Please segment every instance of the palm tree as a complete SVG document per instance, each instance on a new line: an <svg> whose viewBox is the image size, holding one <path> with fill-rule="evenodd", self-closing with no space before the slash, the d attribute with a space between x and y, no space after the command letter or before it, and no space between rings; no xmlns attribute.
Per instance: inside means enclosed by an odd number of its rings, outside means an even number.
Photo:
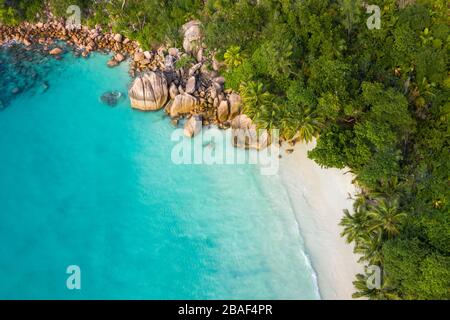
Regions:
<svg viewBox="0 0 450 320"><path fill-rule="evenodd" d="M257 111L255 118L255 123L259 129L264 129L271 130L280 128L278 127L280 122L279 118L281 113L279 105L273 102L270 104L265 104L261 106L259 111Z"/></svg>
<svg viewBox="0 0 450 320"><path fill-rule="evenodd" d="M354 197L350 195L350 199L354 200L353 205L354 210L358 210L356 209L361 208L367 209L368 208L368 204L369 198L367 193L363 190L361 190L361 192L357 194L355 198Z"/></svg>
<svg viewBox="0 0 450 320"><path fill-rule="evenodd" d="M287 110L286 110L282 120L283 136L287 139L293 139L297 137L306 142L309 142L313 140L313 138L318 136L319 131L321 124L316 112L312 108L308 107L291 106L287 106Z"/></svg>
<svg viewBox="0 0 450 320"><path fill-rule="evenodd" d="M350 196L350 199L354 200L353 205L353 210L356 211L361 209L366 211L370 209L369 208L377 203L377 199L382 195L378 192L374 191L370 191L366 189L361 189L358 194L355 195L355 197ZM349 170L349 172L355 173L353 171Z"/></svg>
<svg viewBox="0 0 450 320"><path fill-rule="evenodd" d="M242 64L243 60L243 58L240 51L241 50L239 46L232 46L225 52L224 57L225 63L229 69L233 69L237 67Z"/></svg>
<svg viewBox="0 0 450 320"><path fill-rule="evenodd" d="M298 130L300 139L306 142L309 142L313 140L313 138L318 136L319 130L319 123L317 120L317 115L309 108L305 108L303 111L302 116L300 119L299 127Z"/></svg>
<svg viewBox="0 0 450 320"><path fill-rule="evenodd" d="M268 110L273 104L273 96L268 92L264 90L264 86L261 82L249 81L250 82L245 82L240 85L240 93L243 100L243 113L250 117L251 119L255 119L257 115L261 110L265 108Z"/></svg>
<svg viewBox="0 0 450 320"><path fill-rule="evenodd" d="M410 94L409 99L415 104L416 108L416 114L423 118L426 116L426 113L427 99L428 101L435 96L434 89L436 84L432 82L430 84L426 78L423 78L421 82L418 82L414 84Z"/></svg>
<svg viewBox="0 0 450 320"><path fill-rule="evenodd" d="M381 234L377 233L368 233L361 235L355 243L354 253L362 255L358 262L362 262L366 261L373 265L382 265L383 262L382 247L383 244Z"/></svg>
<svg viewBox="0 0 450 320"><path fill-rule="evenodd" d="M388 279L383 276L381 283L381 288L369 288L367 282L369 275L365 273L366 274L356 274L356 280L352 282L354 286L357 291L351 295L354 298L361 298L363 297L368 298L371 300L387 300L385 299L394 300L399 300L400 298L391 287L388 282Z"/></svg>
<svg viewBox="0 0 450 320"><path fill-rule="evenodd" d="M377 289L370 289L367 284L367 280L368 276L365 274L356 274L356 280L352 282L354 286L357 291L351 295L354 299L360 298L364 298L362 297L368 298L371 300L382 300L380 299L379 290Z"/></svg>
<svg viewBox="0 0 450 320"><path fill-rule="evenodd" d="M407 182L404 180L399 180L399 176L394 176L387 178L378 180L376 189L380 190L379 195L381 195L385 197L395 198L404 193L404 189L406 185Z"/></svg>
<svg viewBox="0 0 450 320"><path fill-rule="evenodd" d="M398 204L397 200L390 201L385 199L381 199L383 200L378 201L377 205L372 207L367 215L371 218L371 226L369 229L370 231L374 231L378 230L389 239L394 237L399 234L401 224L407 216L405 212L399 211Z"/></svg>
<svg viewBox="0 0 450 320"><path fill-rule="evenodd" d="M353 215L346 209L344 209L344 216L339 224L341 226L345 229L341 232L341 236L346 238L347 243L350 243L359 239L365 234L367 233L368 229L369 223L366 211L362 208L358 208Z"/></svg>

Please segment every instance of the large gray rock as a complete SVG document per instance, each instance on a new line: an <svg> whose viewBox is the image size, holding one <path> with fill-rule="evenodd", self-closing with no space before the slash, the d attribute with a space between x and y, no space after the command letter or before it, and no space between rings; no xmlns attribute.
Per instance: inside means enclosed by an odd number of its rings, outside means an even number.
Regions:
<svg viewBox="0 0 450 320"><path fill-rule="evenodd" d="M230 109L230 119L232 119L236 116L240 114L241 110L242 101L241 97L237 94L235 93L231 93L228 98Z"/></svg>
<svg viewBox="0 0 450 320"><path fill-rule="evenodd" d="M168 91L167 82L164 76L158 73L152 72L148 72L143 75L136 78L133 83L129 91L129 95L132 107L138 109L146 111L154 110L158 110L162 108L166 102L168 97Z"/></svg>
<svg viewBox="0 0 450 320"><path fill-rule="evenodd" d="M219 122L224 122L228 120L229 112L229 108L228 103L226 100L222 100L224 101L221 101L217 109L217 115Z"/></svg>
<svg viewBox="0 0 450 320"><path fill-rule="evenodd" d="M196 56L197 62L203 62L204 59L203 48L200 48L197 53Z"/></svg>
<svg viewBox="0 0 450 320"><path fill-rule="evenodd" d="M232 129L249 129L251 128L253 124L252 121L247 115L243 114L236 117L232 120L231 125Z"/></svg>
<svg viewBox="0 0 450 320"><path fill-rule="evenodd" d="M177 86L173 83L170 86L169 90L169 94L171 99L174 99L179 93Z"/></svg>
<svg viewBox="0 0 450 320"><path fill-rule="evenodd" d="M195 76L191 76L188 80L186 84L186 87L185 92L189 94L191 94L195 92L196 86L196 80Z"/></svg>
<svg viewBox="0 0 450 320"><path fill-rule="evenodd" d="M216 77L212 80L216 83L222 86L223 86L225 82L225 78L223 76L219 76L217 77Z"/></svg>
<svg viewBox="0 0 450 320"><path fill-rule="evenodd" d="M176 96L175 99L170 102L170 106L168 106L168 111L170 116L172 117L176 117L182 114L186 114L189 113L194 110L195 107L197 103L197 99L194 97L186 93L183 93Z"/></svg>
<svg viewBox="0 0 450 320"><path fill-rule="evenodd" d="M118 61L113 58L107 62L108 67L112 67L111 68L116 66L120 63Z"/></svg>
<svg viewBox="0 0 450 320"><path fill-rule="evenodd" d="M218 108L220 103L220 101L218 97L217 97L213 99L213 106L214 108Z"/></svg>
<svg viewBox="0 0 450 320"><path fill-rule="evenodd" d="M201 31L201 25L200 21L193 20L188 22L182 26L182 30L184 38L183 39L183 48L186 53L191 53L196 55L198 51L201 47L202 32Z"/></svg>
<svg viewBox="0 0 450 320"><path fill-rule="evenodd" d="M114 56L114 60L120 63L121 62L125 60L125 56L123 54L119 53L118 53Z"/></svg>
<svg viewBox="0 0 450 320"><path fill-rule="evenodd" d="M184 132L185 136L189 137L193 137L199 133L201 133L200 132L202 128L202 117L199 115L193 115L186 123L184 127Z"/></svg>
<svg viewBox="0 0 450 320"><path fill-rule="evenodd" d="M210 94L210 97L213 99L217 98L218 94L216 87L213 85L212 85L209 90Z"/></svg>
<svg viewBox="0 0 450 320"><path fill-rule="evenodd" d="M169 48L168 51L169 55L173 56L174 57L178 57L179 55L179 50L177 48L171 47L173 48Z"/></svg>
<svg viewBox="0 0 450 320"><path fill-rule="evenodd" d="M194 65L188 70L188 75L191 76L195 75L196 72L201 68L202 64L203 63L198 63Z"/></svg>
<svg viewBox="0 0 450 320"><path fill-rule="evenodd" d="M213 56L212 63L212 67L214 71L219 71L220 69L220 62L214 57Z"/></svg>
<svg viewBox="0 0 450 320"><path fill-rule="evenodd" d="M145 59L146 59L146 58L143 52L137 52L135 53L133 58L135 62L139 62Z"/></svg>
<svg viewBox="0 0 450 320"><path fill-rule="evenodd" d="M144 51L143 54L145 58L145 59L152 60L152 53L148 51Z"/></svg>
<svg viewBox="0 0 450 320"><path fill-rule="evenodd" d="M175 67L175 62L176 60L174 56L170 55L166 55L164 65L165 63L165 69L168 70L173 70Z"/></svg>
<svg viewBox="0 0 450 320"><path fill-rule="evenodd" d="M121 34L115 34L114 36L114 40L117 42L122 42L123 37L122 36Z"/></svg>
<svg viewBox="0 0 450 320"><path fill-rule="evenodd" d="M249 149L254 149L259 150L263 149L269 145L269 136L266 130L258 131L255 125L249 117L243 114L234 118L231 123L232 133L232 142L235 147Z"/></svg>

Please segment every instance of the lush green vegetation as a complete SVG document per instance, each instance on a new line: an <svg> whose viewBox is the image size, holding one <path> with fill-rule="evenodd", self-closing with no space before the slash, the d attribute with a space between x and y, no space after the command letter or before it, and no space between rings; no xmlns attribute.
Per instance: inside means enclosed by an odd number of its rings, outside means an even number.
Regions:
<svg viewBox="0 0 450 320"><path fill-rule="evenodd" d="M161 0L153 1L131 0L114 0L110 1L94 1L93 5L89 7L88 24L93 25L95 24L108 25L116 32L120 32L132 39L138 40L141 45L145 48L150 48L164 42L164 43L173 44L180 41L180 27L186 22L197 17L202 7L203 1L199 0Z"/></svg>
<svg viewBox="0 0 450 320"><path fill-rule="evenodd" d="M351 168L361 192L356 198L353 212L346 212L342 220L343 236L353 244L363 263L380 266L384 274L382 288L368 289L365 283L368 274L359 275L355 282L358 295L376 299L450 299L450 159L449 100L450 78L448 69L449 31L447 4L445 0L418 0L401 9L395 0L372 0L381 10L381 28L370 30L365 23L369 17L359 0L183 0L81 1L88 24L100 23L140 41L143 46L150 47L162 42L179 44L179 27L193 17L203 22L205 40L210 48L218 49L218 59L224 61L227 86L242 93L244 110L262 128L280 128L282 138L308 140L318 136L317 146L309 155L319 164L326 167ZM22 19L34 19L39 8L39 1L31 1L32 7L21 5L25 2L0 0L0 20L13 25ZM63 15L60 4L67 2L54 0L49 3L56 14Z"/></svg>
<svg viewBox="0 0 450 320"><path fill-rule="evenodd" d="M26 1L16 1L0 0L0 22L5 23L11 25L15 25L19 23L23 20L36 21L39 17L42 12L43 8L42 1L36 0Z"/></svg>

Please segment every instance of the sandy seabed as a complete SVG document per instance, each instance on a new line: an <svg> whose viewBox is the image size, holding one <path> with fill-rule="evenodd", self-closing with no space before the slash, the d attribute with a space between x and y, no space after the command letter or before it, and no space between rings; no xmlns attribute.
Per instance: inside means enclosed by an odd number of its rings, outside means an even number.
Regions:
<svg viewBox="0 0 450 320"><path fill-rule="evenodd" d="M317 163L307 157L307 152L315 147L315 141L308 144L297 144L292 154L287 154L282 147L280 163L280 175L283 183L286 187L307 251L317 275L320 294L323 299L351 299L351 295L355 291L352 283L355 279L355 275L363 271L362 265L357 263L358 258L353 252L353 245L347 243L340 235L342 228L338 224L343 216L343 208L351 209L353 200L350 199L350 195L354 195L357 190L355 186L351 183L353 176L345 170L321 168Z"/></svg>

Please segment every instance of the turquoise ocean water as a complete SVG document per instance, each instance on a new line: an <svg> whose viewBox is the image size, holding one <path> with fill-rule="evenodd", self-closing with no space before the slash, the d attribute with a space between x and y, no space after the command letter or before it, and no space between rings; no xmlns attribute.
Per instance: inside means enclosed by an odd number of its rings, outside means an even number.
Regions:
<svg viewBox="0 0 450 320"><path fill-rule="evenodd" d="M176 143L170 139L173 128L163 112L145 113L131 110L127 96L115 108L104 104L98 99L105 91L118 90L125 94L130 81L126 63L114 69L107 68L108 55L95 54L88 59L75 58L67 52L61 61L47 56L26 65L12 67L7 53L2 49L0 62L2 91L8 93L18 85L20 92L4 95L0 115L0 299L95 299L319 299L313 268L309 264L297 223L285 190L278 176L262 176L256 165L176 165L171 160L172 149ZM81 290L68 290L66 285L68 265L78 265L81 270Z"/></svg>

